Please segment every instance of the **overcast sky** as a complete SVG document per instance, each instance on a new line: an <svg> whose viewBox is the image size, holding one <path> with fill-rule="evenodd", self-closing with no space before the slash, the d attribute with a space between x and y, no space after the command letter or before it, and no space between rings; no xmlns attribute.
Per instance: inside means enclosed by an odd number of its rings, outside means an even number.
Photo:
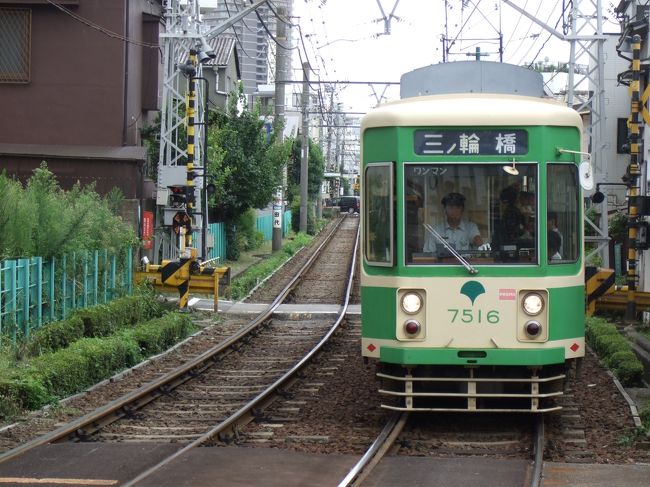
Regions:
<svg viewBox="0 0 650 487"><path fill-rule="evenodd" d="M332 0L293 0L293 21L301 27L293 29L293 37L300 45L300 57L295 49L293 79L302 79L302 74L298 69L302 61L309 61L313 71L311 78L332 81L399 81L401 75L416 68L438 63L443 61L441 37L445 34L445 21L449 38L457 38L449 60L454 61L470 60L477 47L489 56L481 58L485 61L498 61L499 31L503 34L504 62L521 65L536 61L569 62L569 44L558 39L499 0L448 0L446 13L444 0L378 0ZM342 85L338 86L339 98L348 109L364 111L376 105L378 96L387 99L399 99L398 87L389 88L384 92L385 86L375 84L374 89L366 85ZM561 32L564 20L568 21L568 14L562 15L563 6L571 3L565 0L512 0L520 7ZM603 30L610 32L618 32L618 24L608 21ZM386 26L383 18L392 12L395 17L390 20L390 34L386 34ZM207 6L216 0L201 0L201 5Z"/></svg>
<svg viewBox="0 0 650 487"><path fill-rule="evenodd" d="M322 80L398 81L402 74L417 68L443 62L441 37L445 34L445 21L449 38L459 37L452 50L451 61L470 60L477 47L489 56L481 58L486 61L498 61L498 41L499 31L503 33L504 62L520 65L536 61L569 62L569 44L558 39L499 0L448 0L449 9L445 12L445 0L379 0L386 17L394 10L395 19L390 20L390 35L386 35L382 12L376 0L294 0L294 21L300 24L310 62ZM516 4L561 32L563 5L570 2L561 0L513 0ZM375 105L377 100L370 86L340 86L340 98L354 109L365 110ZM390 99L398 99L398 87L387 89L386 96ZM605 25L606 32L618 31L617 24L610 22ZM373 87L378 97L382 94L384 86L378 85Z"/></svg>

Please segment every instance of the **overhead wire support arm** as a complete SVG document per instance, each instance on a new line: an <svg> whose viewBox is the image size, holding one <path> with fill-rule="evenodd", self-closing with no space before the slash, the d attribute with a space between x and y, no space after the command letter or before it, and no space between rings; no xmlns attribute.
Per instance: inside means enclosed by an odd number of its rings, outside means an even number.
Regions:
<svg viewBox="0 0 650 487"><path fill-rule="evenodd" d="M261 0L257 2L242 10L235 15L231 17L223 23L211 29L204 34L204 37L207 39L214 37L224 32L249 14L253 12L266 3L269 0Z"/></svg>
<svg viewBox="0 0 650 487"><path fill-rule="evenodd" d="M552 27L548 25L515 4L510 0L501 0L506 4L535 23L555 36L559 39L564 40L571 40L566 35L556 30Z"/></svg>
<svg viewBox="0 0 650 487"><path fill-rule="evenodd" d="M335 80L331 81L325 80L310 80L310 84L359 84L368 85L377 84L394 85L398 85L401 83L398 81L353 81ZM276 80L276 83L281 84L302 84L304 80Z"/></svg>
<svg viewBox="0 0 650 487"><path fill-rule="evenodd" d="M383 8L380 0L377 0L377 3L380 9L382 15L382 19L384 22L384 34L389 35L391 34L391 19L395 17L394 13L400 0L396 0L391 12L387 17Z"/></svg>

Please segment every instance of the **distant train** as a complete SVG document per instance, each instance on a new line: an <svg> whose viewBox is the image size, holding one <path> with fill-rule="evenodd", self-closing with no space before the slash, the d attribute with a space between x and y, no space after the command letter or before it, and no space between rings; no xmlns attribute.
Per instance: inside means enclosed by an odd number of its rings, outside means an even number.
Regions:
<svg viewBox="0 0 650 487"><path fill-rule="evenodd" d="M560 409L554 398L561 395L568 369L585 354L584 326L583 211L581 180L589 184L589 164L581 151L582 121L578 113L562 104L539 96L479 93L450 93L439 95L410 97L375 108L362 121L361 217L363 248L361 284L363 356L377 361L380 390L387 398L382 408L413 411L521 411L544 412Z"/></svg>

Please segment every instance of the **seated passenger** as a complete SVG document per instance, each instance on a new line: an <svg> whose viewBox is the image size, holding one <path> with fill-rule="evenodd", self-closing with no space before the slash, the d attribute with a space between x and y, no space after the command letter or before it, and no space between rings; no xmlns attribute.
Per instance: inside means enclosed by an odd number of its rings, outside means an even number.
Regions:
<svg viewBox="0 0 650 487"><path fill-rule="evenodd" d="M516 188L512 186L508 186L500 193L500 200L505 206L503 210L501 219L500 240L502 245L515 244L517 240L523 236L525 229L525 219L520 209L516 206L518 197L518 192Z"/></svg>
<svg viewBox="0 0 650 487"><path fill-rule="evenodd" d="M557 226L558 218L557 212L553 211L549 211L547 221L548 221L547 226L550 230L554 231L558 236L560 240L560 244L558 248L559 255L563 253L563 237Z"/></svg>
<svg viewBox="0 0 650 487"><path fill-rule="evenodd" d="M559 251L561 243L561 240L558 232L549 229L547 233L548 249L548 257L549 261L557 261L562 259L561 255Z"/></svg>
<svg viewBox="0 0 650 487"><path fill-rule="evenodd" d="M443 224L438 225L433 229L449 244L456 250L468 250L471 248L477 248L480 250L489 250L489 244L484 244L478 228L476 224L467 220L463 219L465 197L459 193L451 192L441 200L444 208L445 220ZM425 241L423 251L433 253L438 248L444 245L437 240L435 236L429 232L425 230Z"/></svg>

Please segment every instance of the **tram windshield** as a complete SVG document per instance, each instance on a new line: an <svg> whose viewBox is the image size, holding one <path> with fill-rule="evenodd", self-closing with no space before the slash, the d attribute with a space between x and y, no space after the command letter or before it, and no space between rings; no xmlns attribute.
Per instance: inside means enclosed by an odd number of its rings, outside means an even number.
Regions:
<svg viewBox="0 0 650 487"><path fill-rule="evenodd" d="M539 259L539 237L540 225L538 211L539 206L538 165L533 163L467 164L409 164L404 164L405 223L406 263L414 265L464 265L469 268L477 264L537 264Z"/></svg>

